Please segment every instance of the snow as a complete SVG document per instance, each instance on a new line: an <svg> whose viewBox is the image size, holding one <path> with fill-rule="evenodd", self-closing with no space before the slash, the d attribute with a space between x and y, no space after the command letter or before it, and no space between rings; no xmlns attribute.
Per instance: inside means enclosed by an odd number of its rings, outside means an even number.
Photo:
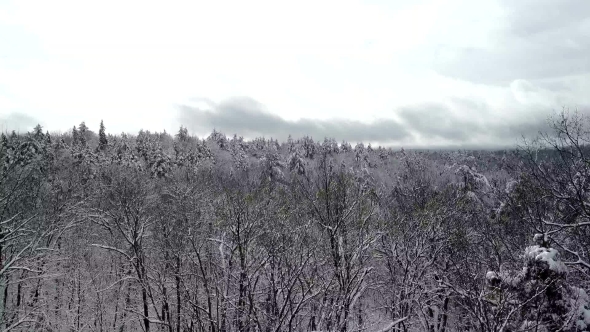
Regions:
<svg viewBox="0 0 590 332"><path fill-rule="evenodd" d="M579 330L583 330L587 329L590 325L590 299L588 295L585 290L577 287L571 287L574 292L574 298L570 299L570 303L577 312L577 316L576 325Z"/></svg>
<svg viewBox="0 0 590 332"><path fill-rule="evenodd" d="M475 168L470 167L466 165L462 165L456 169L455 174L459 174L468 177L469 181L475 184L476 186L485 191L489 190L491 187L487 178L482 174L476 172Z"/></svg>
<svg viewBox="0 0 590 332"><path fill-rule="evenodd" d="M552 248L548 248L542 247L538 245L533 245L535 246L530 246L525 249L525 256L529 258L533 259L537 261L543 261L547 263L550 269L559 273L563 273L567 272L566 266L558 258L559 253L556 249Z"/></svg>
<svg viewBox="0 0 590 332"><path fill-rule="evenodd" d="M506 183L505 193L508 194L512 193L518 184L518 181L513 180Z"/></svg>
<svg viewBox="0 0 590 332"><path fill-rule="evenodd" d="M499 279L498 274L496 272L492 271L488 271L486 274L486 279L491 282L491 281Z"/></svg>
<svg viewBox="0 0 590 332"><path fill-rule="evenodd" d="M513 287L519 287L527 275L528 273L528 267L525 266L521 271L514 275L513 275L506 271L501 271L499 275L498 276L502 281L504 283ZM526 291L529 292L531 290L526 288L531 286L529 283L525 283L524 286Z"/></svg>
<svg viewBox="0 0 590 332"><path fill-rule="evenodd" d="M499 206L496 210L496 214L500 215L503 211L506 206L507 205L503 202L501 202Z"/></svg>
<svg viewBox="0 0 590 332"><path fill-rule="evenodd" d="M476 194L472 191L468 191L466 194L467 197L471 200L475 202L480 203L480 201Z"/></svg>
<svg viewBox="0 0 590 332"><path fill-rule="evenodd" d="M477 173L474 174L474 175L476 183L477 183L483 187L483 188L487 188L486 189L491 187L488 180L484 175Z"/></svg>

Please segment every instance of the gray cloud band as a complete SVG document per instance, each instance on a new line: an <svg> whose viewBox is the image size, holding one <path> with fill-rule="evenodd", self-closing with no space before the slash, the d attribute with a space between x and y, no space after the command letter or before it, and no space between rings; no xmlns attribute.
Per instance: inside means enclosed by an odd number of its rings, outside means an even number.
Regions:
<svg viewBox="0 0 590 332"><path fill-rule="evenodd" d="M179 121L192 131L202 133L210 132L213 128L228 135L236 134L252 138L262 136L285 140L289 134L296 138L307 135L319 140L327 137L354 142L378 142L384 145L398 145L422 147L431 146L433 141L442 140L449 146L472 148L495 148L515 146L522 137L535 137L540 131L545 132L550 129L547 120L552 110L530 111L510 123L485 121L493 117L486 116L482 119L458 116L445 104L429 104L406 107L396 110L399 120L383 119L369 123L340 119L324 120L302 119L295 121L289 121L267 111L262 104L250 98L244 97L230 99L218 104L207 101L208 109L195 106L179 105ZM486 106L467 100L455 100L454 103L459 107L477 108L478 114L493 114ZM417 135L429 143L418 144L416 140ZM444 146L440 144L434 144L438 147Z"/></svg>

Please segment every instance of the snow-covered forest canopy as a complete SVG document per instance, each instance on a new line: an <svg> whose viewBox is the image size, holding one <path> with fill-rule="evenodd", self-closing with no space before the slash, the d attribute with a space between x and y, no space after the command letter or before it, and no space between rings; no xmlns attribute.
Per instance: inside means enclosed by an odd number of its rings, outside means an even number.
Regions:
<svg viewBox="0 0 590 332"><path fill-rule="evenodd" d="M108 134L102 122L95 133L84 122L62 135L50 135L39 126L29 133L1 135L0 156L0 331L207 331L211 332L348 331L590 331L590 121L579 114L562 113L551 121L553 131L525 139L519 149L498 151L412 151L341 142L329 138L293 137L282 143L271 138L244 139L215 131L205 139L194 137L182 126L175 135L142 131L136 136Z"/></svg>

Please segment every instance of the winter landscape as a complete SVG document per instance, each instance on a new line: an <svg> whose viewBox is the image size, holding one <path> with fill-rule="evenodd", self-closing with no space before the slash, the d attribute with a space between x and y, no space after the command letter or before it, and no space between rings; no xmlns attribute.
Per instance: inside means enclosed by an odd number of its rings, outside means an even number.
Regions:
<svg viewBox="0 0 590 332"><path fill-rule="evenodd" d="M214 131L204 140L192 136L182 126L175 135L143 131L136 135L107 135L102 122L96 135L83 122L69 133L53 136L38 127L25 134L2 135L0 148L1 174L1 286L2 329L20 331L490 331L588 331L590 324L590 300L586 291L590 280L590 172L588 120L576 113L561 112L552 122L553 130L512 150L470 151L410 151L303 137L281 141L259 138L250 141Z"/></svg>
<svg viewBox="0 0 590 332"><path fill-rule="evenodd" d="M141 1L137 0L0 0L0 332L590 332L590 0L214 0Z"/></svg>

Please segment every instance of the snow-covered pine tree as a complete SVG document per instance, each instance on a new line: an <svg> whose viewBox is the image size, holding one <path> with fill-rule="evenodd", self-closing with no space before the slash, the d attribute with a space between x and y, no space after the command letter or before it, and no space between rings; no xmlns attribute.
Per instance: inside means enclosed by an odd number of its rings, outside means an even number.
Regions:
<svg viewBox="0 0 590 332"><path fill-rule="evenodd" d="M86 147L88 142L87 143L88 137L88 128L85 123L84 121L82 122L81 122L78 128L79 136L79 142L82 147Z"/></svg>
<svg viewBox="0 0 590 332"><path fill-rule="evenodd" d="M587 293L583 289L567 284L568 267L561 261L559 251L550 245L550 238L545 234L535 234L534 239L535 244L526 248L522 257L524 265L521 271L512 271L488 272L486 276L491 291L486 302L491 303L494 316L498 318L497 323L499 331L562 331L566 332L581 331L590 331L590 304Z"/></svg>
<svg viewBox="0 0 590 332"><path fill-rule="evenodd" d="M100 123L99 134L99 142L98 149L102 151L103 150L105 150L108 144L107 136L106 136L104 123L102 119Z"/></svg>
<svg viewBox="0 0 590 332"><path fill-rule="evenodd" d="M179 141L183 142L187 141L189 137L188 130L186 127L180 126L180 128L177 134L176 133L176 137Z"/></svg>
<svg viewBox="0 0 590 332"><path fill-rule="evenodd" d="M72 129L72 141L71 145L74 146L78 145L80 140L80 135L76 126L75 125Z"/></svg>

